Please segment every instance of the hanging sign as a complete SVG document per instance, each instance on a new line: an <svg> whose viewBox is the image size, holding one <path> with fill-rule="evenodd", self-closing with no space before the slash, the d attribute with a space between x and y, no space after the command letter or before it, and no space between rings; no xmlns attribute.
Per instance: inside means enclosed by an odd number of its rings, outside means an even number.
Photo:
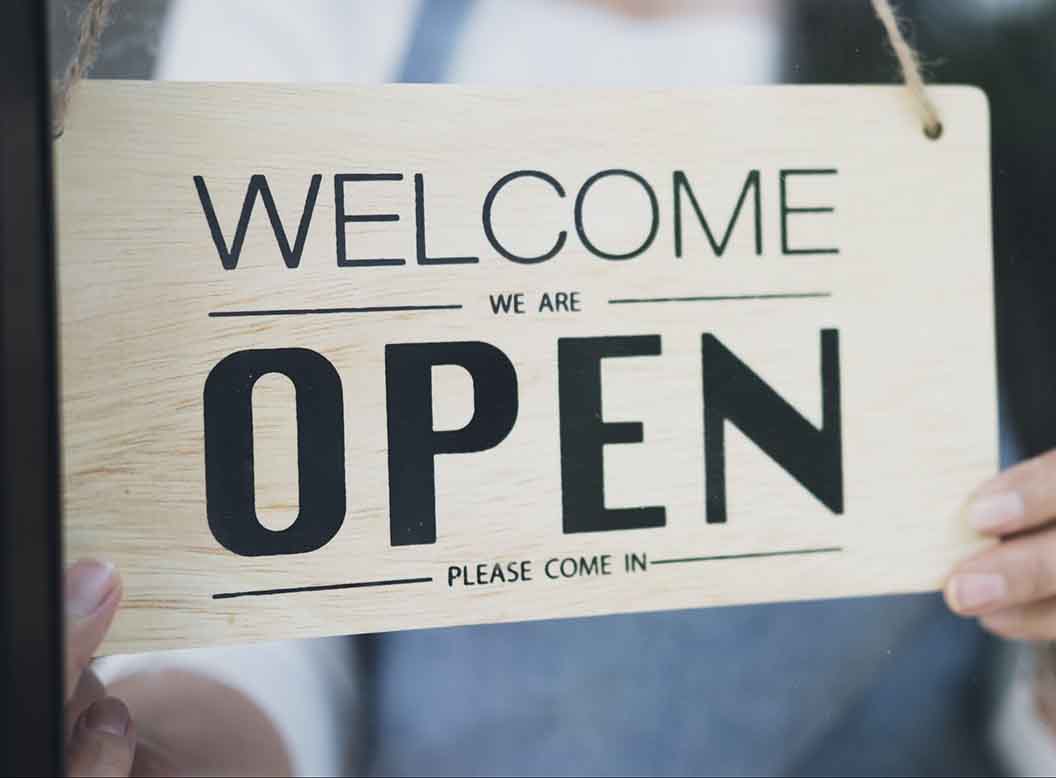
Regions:
<svg viewBox="0 0 1056 778"><path fill-rule="evenodd" d="M125 576L125 600L106 649L118 651L434 626L934 589L974 540L953 516L970 489L996 469L996 417L987 103L981 91L959 86L932 90L946 129L938 141L924 136L899 87L786 87L708 91L512 91L428 86L354 87L89 82L57 148L66 555L110 558Z"/></svg>

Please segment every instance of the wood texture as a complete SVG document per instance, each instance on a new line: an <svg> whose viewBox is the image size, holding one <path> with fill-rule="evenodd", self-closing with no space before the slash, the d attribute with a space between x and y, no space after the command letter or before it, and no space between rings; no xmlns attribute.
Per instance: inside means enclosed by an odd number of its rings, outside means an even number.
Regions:
<svg viewBox="0 0 1056 778"><path fill-rule="evenodd" d="M105 649L123 651L420 627L934 589L975 540L953 515L968 491L997 468L987 105L980 91L955 86L933 89L946 129L941 141L927 141L898 87L782 87L699 92L503 91L431 86L351 87L88 82L57 148L65 507L68 557L100 556L118 563L128 594ZM347 513L337 535L320 549L294 556L239 556L220 545L207 523L202 391L216 363L242 349L310 348L334 365L342 385ZM390 546L385 344L483 340L502 350L517 369L519 412L511 433L490 451L435 456L437 543ZM728 522L706 523L701 338L710 332L815 426L822 424L819 332L838 329L844 511L834 514L732 424L725 424ZM661 355L605 359L601 368L604 422L642 421L644 442L604 446L605 506L665 506L663 528L563 534L557 339L659 334ZM576 196L590 175L614 168L630 169L648 180L658 199L658 234L642 255L621 262L601 259L587 251L572 222ZM298 511L295 393L287 378L269 374L252 390L257 514L270 531L287 527ZM223 269L192 179L202 175L229 244L252 174L265 174L291 242L313 174L323 177L299 267L286 268L261 202L256 202L237 269ZM584 229L595 244L613 254L640 245L650 226L649 198L629 177L600 180L584 199ZM683 193L684 257L675 257L673 173L683 171L718 241L752 169L760 172L762 254L756 254L751 191L722 258L716 256ZM403 257L403 267L339 267L336 259L334 174L402 173L403 180L345 184L347 213L399 215L399 221L346 223L348 257ZM541 255L567 230L563 251L546 263L519 264L500 257L481 229L483 198L500 177L523 168L546 172L562 184L564 199L540 179L519 178L495 197L494 234L510 251ZM471 378L459 367L433 369L434 428L460 429L474 413ZM529 582L448 587L448 566L533 560ZM428 254L479 256L477 264L424 266L416 262L414 174L423 174ZM610 554L612 574L551 580L544 573L546 559ZM217 317L212 312L461 304L462 309ZM786 205L836 210L787 214L789 247L838 248L839 254L785 254L782 249L780 174L805 168L836 173L787 176ZM426 583L214 599L215 594L421 577ZM578 291L580 312L535 312L541 294ZM524 292L526 314L495 315L488 295ZM657 564L666 560L833 548L840 551ZM678 297L755 297L632 305L610 300ZM624 554L646 555L647 569L626 573Z"/></svg>

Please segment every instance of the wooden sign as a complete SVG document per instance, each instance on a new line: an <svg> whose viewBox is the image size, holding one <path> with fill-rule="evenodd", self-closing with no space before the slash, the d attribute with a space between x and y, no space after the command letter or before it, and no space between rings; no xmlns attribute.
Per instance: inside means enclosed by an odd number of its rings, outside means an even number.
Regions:
<svg viewBox="0 0 1056 778"><path fill-rule="evenodd" d="M96 82L85 84L58 150L63 435L67 557L99 556L118 563L128 592L107 648L117 651L486 622L934 589L974 540L953 516L968 491L997 468L987 104L981 92L960 86L933 89L946 128L940 141L925 138L899 87L787 87L709 91L509 91L429 86L355 87Z"/></svg>

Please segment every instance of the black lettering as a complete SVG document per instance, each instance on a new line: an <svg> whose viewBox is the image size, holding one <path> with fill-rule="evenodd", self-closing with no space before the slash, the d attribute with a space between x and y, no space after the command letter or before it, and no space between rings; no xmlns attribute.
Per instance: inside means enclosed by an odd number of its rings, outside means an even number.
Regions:
<svg viewBox="0 0 1056 778"><path fill-rule="evenodd" d="M665 526L665 507L646 507L606 509L604 497L603 448L606 444L630 444L643 442L643 428L640 422L605 423L602 419L601 386L601 359L608 358L654 356L661 354L661 341L658 335L645 336L580 338L560 338L558 343L559 403L562 487L563 533L591 532Z"/></svg>
<svg viewBox="0 0 1056 778"><path fill-rule="evenodd" d="M258 193L263 201L276 241L287 267L293 269L299 266L316 201L322 176L318 174L312 175L293 248L290 245L265 176L261 174L253 174L250 179L232 244L229 249L222 233L204 178L200 176L193 177L201 206L224 270L234 270L237 266L252 212Z"/></svg>
<svg viewBox="0 0 1056 778"><path fill-rule="evenodd" d="M337 267L368 266L395 266L404 265L407 260L400 258L348 259L346 248L346 234L345 225L349 223L394 222L399 221L399 214L347 214L345 208L344 183L349 182L394 181L403 181L404 175L397 173L366 173L362 174L338 174L334 176L336 247Z"/></svg>
<svg viewBox="0 0 1056 778"><path fill-rule="evenodd" d="M659 204L654 190L644 178L633 171L621 169L608 169L595 174L584 183L577 195L574 212L575 226L581 242L593 255L610 260L624 260L633 258L645 252L656 238L659 227ZM625 253L611 253L603 251L590 241L585 232L583 220L583 208L586 196L591 187L600 180L611 176L622 176L632 179L641 186L649 198L651 210L651 224L649 232L642 244L637 248Z"/></svg>
<svg viewBox="0 0 1056 778"><path fill-rule="evenodd" d="M489 295L489 298L493 314L497 315L501 312L507 314L511 313L524 314L524 294L520 293L506 294L500 293Z"/></svg>
<svg viewBox="0 0 1056 778"><path fill-rule="evenodd" d="M624 555L625 572L631 573L639 571L647 571L647 554L628 553Z"/></svg>
<svg viewBox="0 0 1056 778"><path fill-rule="evenodd" d="M257 556L306 553L322 547L336 535L344 520L346 507L342 385L332 363L316 352L299 348L239 351L224 358L210 371L203 389L207 518L211 533L224 548L243 556ZM287 376L296 388L299 512L295 521L283 531L265 529L256 516L254 491L252 390L256 380L271 372Z"/></svg>
<svg viewBox="0 0 1056 778"><path fill-rule="evenodd" d="M417 263L421 265L436 265L469 264L478 263L480 258L472 256L428 257L426 246L426 218L424 196L424 176L416 173L414 177L415 191L416 237Z"/></svg>
<svg viewBox="0 0 1056 778"><path fill-rule="evenodd" d="M517 255L505 248L498 240L494 232L492 221L492 211L495 199L500 191L509 183L519 178L526 177L536 178L549 184L558 194L561 198L565 198L565 191L559 182L551 176L543 172L535 170L519 170L502 177L489 191L484 201L482 213L483 229L490 244L495 251L508 260L523 264L537 264L553 258L562 250L567 238L567 230L560 231L553 247L546 253L536 256L525 256Z"/></svg>
<svg viewBox="0 0 1056 778"><path fill-rule="evenodd" d="M843 486L838 331L827 328L821 332L821 362L822 428L817 429L716 338L708 333L702 336L702 363L703 367L706 498L707 523L725 523L727 516L725 472L724 424L727 420L734 424L761 449L835 514L843 513Z"/></svg>
<svg viewBox="0 0 1056 778"><path fill-rule="evenodd" d="M755 252L757 256L762 256L762 213L760 183L760 174L758 170L751 170L748 175L730 221L720 242L716 242L714 236L683 171L675 171L673 176L674 190L674 227L675 255L680 259L683 255L683 241L681 191L684 189L694 210L712 250L717 257L722 257L726 250L750 189L754 191L754 220Z"/></svg>
<svg viewBox="0 0 1056 778"><path fill-rule="evenodd" d="M511 431L518 413L517 379L514 366L503 352L489 344L480 342L389 344L385 349L391 542L393 546L435 543L436 538L435 473L434 455L483 451L498 445ZM471 375L474 389L474 415L464 428L450 432L433 429L432 368L438 365L459 365Z"/></svg>
<svg viewBox="0 0 1056 778"><path fill-rule="evenodd" d="M833 213L836 209L832 207L790 207L787 203L787 179L792 176L835 175L839 172L835 169L793 169L791 170L781 170L779 175L780 183L780 200L781 222L782 250L784 255L839 254L839 248L802 248L794 249L789 247L788 230L788 214L814 214Z"/></svg>

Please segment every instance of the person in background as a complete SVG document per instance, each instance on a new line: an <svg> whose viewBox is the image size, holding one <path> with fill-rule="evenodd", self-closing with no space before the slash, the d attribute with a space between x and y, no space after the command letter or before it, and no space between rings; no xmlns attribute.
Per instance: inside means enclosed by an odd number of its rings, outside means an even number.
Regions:
<svg viewBox="0 0 1056 778"><path fill-rule="evenodd" d="M759 606L436 630L116 658L88 665L118 607L120 584L115 570L101 563L79 562L68 572L70 765L74 774L545 774L1030 774L1056 771L1056 739L1032 704L1035 686L1020 678L995 697L988 681L999 644L989 633L1022 640L1056 640L1056 466L1056 454L1041 454L1056 442L1055 316L1051 302L1056 273L1045 251L1056 239L1046 203L1056 202L1055 182L1042 176L1054 116L1041 112L1037 82L1056 87L1056 54L1039 63L998 34L1040 14L1038 1L928 3L906 4L917 12L919 44L964 68L941 75L990 86L993 104L999 344L1005 410L1003 458L1032 457L981 486L960 509L967 524L1001 542L951 572L944 602L932 595ZM704 87L777 82L891 80L894 72L867 1L761 0L388 0L384 2L172 2L157 67L160 79L381 82L446 81L494 86Z"/></svg>

